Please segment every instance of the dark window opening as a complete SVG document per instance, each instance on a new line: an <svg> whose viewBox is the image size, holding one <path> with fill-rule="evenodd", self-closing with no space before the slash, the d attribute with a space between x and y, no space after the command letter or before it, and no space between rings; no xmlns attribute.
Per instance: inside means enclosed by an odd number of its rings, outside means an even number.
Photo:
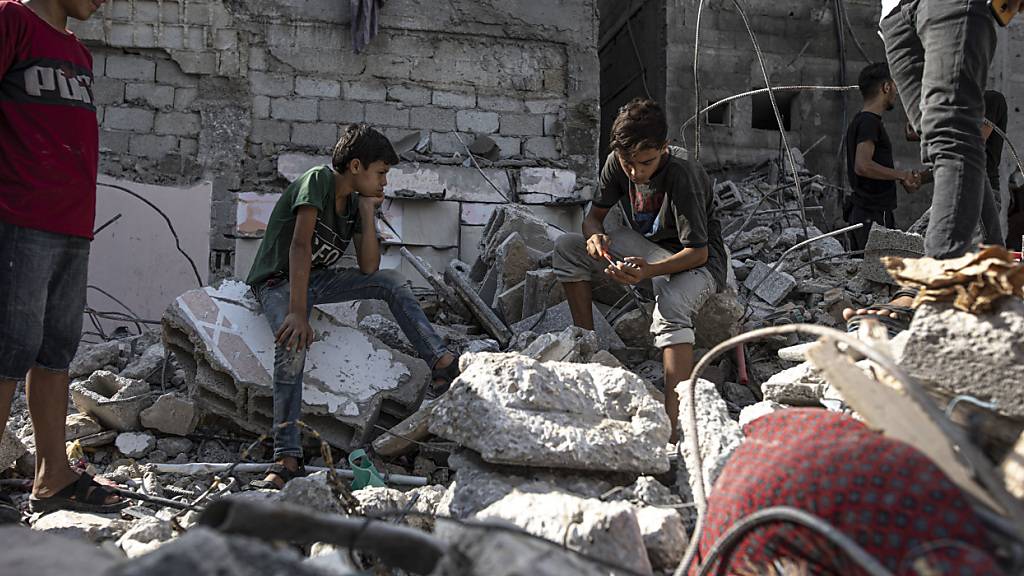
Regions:
<svg viewBox="0 0 1024 576"><path fill-rule="evenodd" d="M752 96L752 107L751 128L761 130L779 130L769 95L764 93ZM796 93L775 92L775 99L781 115L784 131L791 131L792 103Z"/></svg>
<svg viewBox="0 0 1024 576"><path fill-rule="evenodd" d="M706 115L706 124L720 126L731 126L731 103L726 103L708 111ZM706 106L711 106L715 101L708 100Z"/></svg>

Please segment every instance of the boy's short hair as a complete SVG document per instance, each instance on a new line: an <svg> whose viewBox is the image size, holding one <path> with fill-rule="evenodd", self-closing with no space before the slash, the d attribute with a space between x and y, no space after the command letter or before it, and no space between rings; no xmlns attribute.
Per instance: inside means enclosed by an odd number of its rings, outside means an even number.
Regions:
<svg viewBox="0 0 1024 576"><path fill-rule="evenodd" d="M346 127L344 132L334 148L332 158L333 168L340 173L346 172L352 160L358 159L364 168L377 161L382 161L391 166L398 164L399 159L390 141L378 131L365 124L351 124Z"/></svg>
<svg viewBox="0 0 1024 576"><path fill-rule="evenodd" d="M888 64L884 62L876 62L868 65L861 70L858 80L858 85L863 98L868 99L876 96L885 82L892 81L892 78Z"/></svg>
<svg viewBox="0 0 1024 576"><path fill-rule="evenodd" d="M638 97L621 107L611 129L611 140L609 145L611 150L629 155L642 149L653 148L660 148L666 144L668 128L665 113L659 104L651 99Z"/></svg>

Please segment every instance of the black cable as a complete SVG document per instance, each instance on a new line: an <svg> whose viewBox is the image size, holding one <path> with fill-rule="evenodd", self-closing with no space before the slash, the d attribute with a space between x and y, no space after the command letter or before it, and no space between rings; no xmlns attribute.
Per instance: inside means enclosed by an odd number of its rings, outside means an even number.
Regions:
<svg viewBox="0 0 1024 576"><path fill-rule="evenodd" d="M191 257L185 252L181 246L180 239L169 217L158 207L152 202L135 192L127 188L116 185L104 183L98 183L98 185L122 191L138 199L156 211L163 218L175 241L176 250L183 255L189 263L191 267L199 287L204 285L197 266Z"/></svg>

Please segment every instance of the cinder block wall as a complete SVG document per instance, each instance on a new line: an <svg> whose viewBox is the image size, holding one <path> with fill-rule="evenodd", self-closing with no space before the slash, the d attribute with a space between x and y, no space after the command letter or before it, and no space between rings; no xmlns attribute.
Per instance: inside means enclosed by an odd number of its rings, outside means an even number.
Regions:
<svg viewBox="0 0 1024 576"><path fill-rule="evenodd" d="M211 276L222 277L233 274L238 193L280 191L286 181L279 175L277 157L284 152L328 154L344 124L364 121L379 127L395 141L414 133L431 136L427 161L451 162L453 154L466 154L455 133L470 142L476 132L491 136L501 149L500 167L547 166L575 171L579 190L591 186L595 178L599 104L596 0L537 2L526 0L455 0L440 3L423 0L388 0L380 15L380 33L363 54L355 55L351 46L349 3L337 0L110 0L95 18L72 28L91 48L95 58L96 94L101 132L101 172L145 183L186 183L201 179L214 180L211 232Z"/></svg>

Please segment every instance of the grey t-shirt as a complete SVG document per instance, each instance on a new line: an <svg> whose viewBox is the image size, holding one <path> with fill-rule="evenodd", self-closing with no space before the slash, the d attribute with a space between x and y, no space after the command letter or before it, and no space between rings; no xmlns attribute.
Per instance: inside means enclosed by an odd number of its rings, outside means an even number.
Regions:
<svg viewBox="0 0 1024 576"><path fill-rule="evenodd" d="M712 275L720 289L725 288L727 259L721 232L721 225L715 211L715 201L710 178L700 164L687 158L684 150L670 146L670 152L647 185L635 185L628 179L613 151L606 159L600 178L600 189L593 202L596 207L609 209L619 202L632 228L663 248L675 252L688 248L708 248L708 259L705 266Z"/></svg>

